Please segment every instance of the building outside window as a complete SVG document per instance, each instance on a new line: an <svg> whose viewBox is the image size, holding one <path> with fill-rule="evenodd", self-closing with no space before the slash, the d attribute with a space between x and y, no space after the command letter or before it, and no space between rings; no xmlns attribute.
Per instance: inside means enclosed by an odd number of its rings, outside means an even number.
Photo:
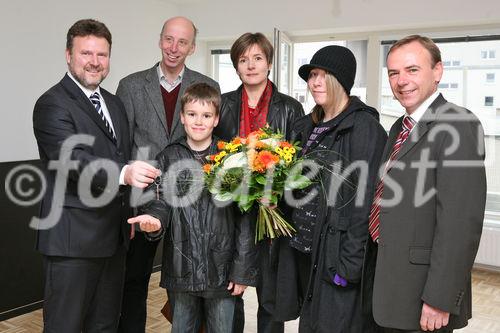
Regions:
<svg viewBox="0 0 500 333"><path fill-rule="evenodd" d="M470 41L466 42L457 37L457 41L448 41L440 43L439 38L435 40L441 51L443 59L448 59L452 63L445 67L442 79L438 86L439 90L447 100L458 105L463 106L472 111L479 119L483 126L485 134L486 162L485 160L488 190L486 209L487 214L500 215L500 106L494 104L500 100L500 83L496 79L496 74L500 72L500 59L496 57L496 50L500 48L500 39ZM399 117L404 114L404 110L398 102L393 98L388 79L385 57L390 46L389 42L381 42L381 80L380 101L381 123L387 130ZM447 61L443 61L444 65L448 65Z"/></svg>

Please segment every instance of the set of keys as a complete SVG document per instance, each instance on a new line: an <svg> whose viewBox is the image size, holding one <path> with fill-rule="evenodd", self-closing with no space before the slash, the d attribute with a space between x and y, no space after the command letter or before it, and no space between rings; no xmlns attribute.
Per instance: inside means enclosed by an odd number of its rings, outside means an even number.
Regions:
<svg viewBox="0 0 500 333"><path fill-rule="evenodd" d="M161 174L155 178L154 183L156 187L156 200L160 200L160 188L162 181L162 176Z"/></svg>

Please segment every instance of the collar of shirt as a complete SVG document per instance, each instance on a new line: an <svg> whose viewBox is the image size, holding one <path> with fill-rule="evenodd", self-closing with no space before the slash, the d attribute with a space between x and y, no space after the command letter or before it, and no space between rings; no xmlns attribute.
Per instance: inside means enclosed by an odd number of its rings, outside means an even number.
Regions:
<svg viewBox="0 0 500 333"><path fill-rule="evenodd" d="M93 91L87 88L86 88L79 83L70 72L67 72L68 75L77 85L84 93L89 99L92 94L96 92L99 94L99 98L101 103L101 109L109 124L114 132L116 133L113 124L110 114L108 110L105 102L100 91L100 87L99 86Z"/></svg>
<svg viewBox="0 0 500 333"><path fill-rule="evenodd" d="M169 82L163 72L159 63L157 67L157 72L160 84L160 85L164 88L169 92L170 92L176 88L181 82L185 71L185 67L183 67L183 68L177 77L173 82Z"/></svg>
<svg viewBox="0 0 500 333"><path fill-rule="evenodd" d="M410 115L407 113L405 113L406 116L410 116L415 122L416 125L420 120L426 111L432 103L438 97L439 93L437 89L433 94L426 99L414 112ZM415 127L416 126L412 127L415 128Z"/></svg>

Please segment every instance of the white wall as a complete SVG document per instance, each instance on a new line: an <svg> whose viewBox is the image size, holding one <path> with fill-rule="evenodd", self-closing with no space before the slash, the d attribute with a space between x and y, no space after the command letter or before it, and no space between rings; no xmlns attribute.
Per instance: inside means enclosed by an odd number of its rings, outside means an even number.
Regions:
<svg viewBox="0 0 500 333"><path fill-rule="evenodd" d="M188 16L195 21L197 25L204 26L200 31L200 37L220 38L237 36L248 31L260 31L268 34L276 27L293 35L330 32L334 33L353 32L376 30L390 30L398 28L411 26L416 27L442 25L451 25L498 20L498 14L500 10L500 2L496 0L461 1L455 0L423 0L416 2L385 0L316 0L312 1L294 0L254 0L250 1L224 0L191 0L179 7L181 13Z"/></svg>
<svg viewBox="0 0 500 333"><path fill-rule="evenodd" d="M442 26L482 24L499 22L495 16L500 12L500 1L494 0L460 2L456 0L423 0L417 5L402 1L382 0L318 0L307 2L300 0L254 0L247 2L232 0L83 0L24 0L20 1L3 1L0 13L0 39L3 43L0 58L3 68L0 84L0 95L2 102L0 110L0 162L39 158L32 132L32 109L37 98L52 85L59 81L66 69L64 57L65 37L67 30L76 19L92 17L105 22L113 34L113 47L110 74L102 86L114 92L120 78L130 73L150 66L161 57L157 45L160 28L166 18L176 15L185 15L192 19L200 30L196 54L189 58L187 64L194 69L205 73L209 70L207 41L226 39L231 41L246 31L261 31L268 34L277 27L295 37L316 34L353 33L363 31Z"/></svg>
<svg viewBox="0 0 500 333"><path fill-rule="evenodd" d="M83 18L94 18L105 23L112 33L113 39L110 74L103 84L104 88L114 92L120 79L129 73L149 67L161 57L157 44L160 31L165 18L179 14L177 6L160 0L137 1L133 0L87 0L83 1L67 0L24 0L22 1L2 1L2 8L0 12L0 38L2 45L0 56L2 67L2 76L0 82L1 105L0 112L0 162L38 158L38 154L32 128L32 110L37 98L45 91L60 80L66 71L66 65L64 55L67 29L77 20Z"/></svg>

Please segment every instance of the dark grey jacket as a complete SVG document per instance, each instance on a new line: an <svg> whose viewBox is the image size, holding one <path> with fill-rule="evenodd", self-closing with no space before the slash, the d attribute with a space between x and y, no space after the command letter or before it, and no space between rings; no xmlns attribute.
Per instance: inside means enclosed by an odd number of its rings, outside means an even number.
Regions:
<svg viewBox="0 0 500 333"><path fill-rule="evenodd" d="M164 176L161 200L155 200L143 207L144 212L160 219L163 227L164 243L162 273L160 285L170 291L207 291L218 297L229 296L230 292L226 289L229 281L244 285L255 286L257 277L257 256L253 233L254 222L246 215L242 215L233 203L220 208L215 204L211 195L203 186L203 172L200 165L187 145L184 136L174 143L166 147L157 157L158 162ZM187 199L185 206L174 208L173 194ZM200 195L186 196L188 190L201 190ZM211 154L216 153L216 138L210 147ZM175 162L182 170L172 168Z"/></svg>
<svg viewBox="0 0 500 333"><path fill-rule="evenodd" d="M191 85L197 83L204 82L214 87L220 91L218 83L206 76L202 74L185 67L178 98L176 103L173 121L170 134L168 130L165 112L159 80L157 72L158 63L151 68L131 74L120 80L116 93L125 106L127 117L129 121L129 130L132 142L132 158L143 160L151 160L170 143L175 141L184 134L184 128L180 121L181 97L187 88ZM139 148L148 148L149 150L147 155L138 154Z"/></svg>

